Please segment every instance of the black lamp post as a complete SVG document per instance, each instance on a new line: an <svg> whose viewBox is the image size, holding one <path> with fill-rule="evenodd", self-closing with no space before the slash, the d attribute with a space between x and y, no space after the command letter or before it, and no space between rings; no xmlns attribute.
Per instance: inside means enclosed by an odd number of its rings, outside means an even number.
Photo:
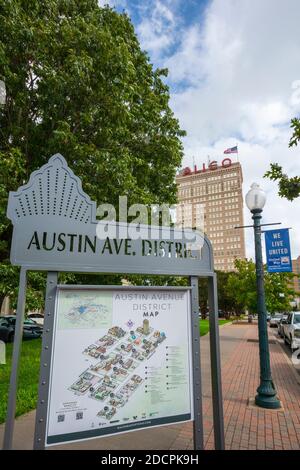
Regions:
<svg viewBox="0 0 300 470"><path fill-rule="evenodd" d="M266 201L266 196L264 191L260 188L258 184L253 183L249 191L246 196L246 205L251 212L254 223L255 252L256 270L257 298L258 321L259 341L260 371L260 384L257 390L257 394L255 398L255 404L261 407L271 409L277 409L281 407L271 375L270 359L268 338L267 321L267 315L265 299L264 280L264 272L262 256L261 233L261 226L260 222L262 210Z"/></svg>

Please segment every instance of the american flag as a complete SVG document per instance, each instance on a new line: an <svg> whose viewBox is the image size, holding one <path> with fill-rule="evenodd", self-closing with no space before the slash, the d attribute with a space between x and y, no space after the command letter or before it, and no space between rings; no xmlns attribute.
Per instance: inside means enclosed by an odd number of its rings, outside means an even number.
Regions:
<svg viewBox="0 0 300 470"><path fill-rule="evenodd" d="M224 154L238 153L238 148L239 147L235 146L234 147L226 149L224 152Z"/></svg>

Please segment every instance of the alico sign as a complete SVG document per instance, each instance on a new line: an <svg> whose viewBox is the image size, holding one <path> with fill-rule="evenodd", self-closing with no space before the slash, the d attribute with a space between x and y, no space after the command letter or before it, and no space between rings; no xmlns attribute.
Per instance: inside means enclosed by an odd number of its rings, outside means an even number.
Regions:
<svg viewBox="0 0 300 470"><path fill-rule="evenodd" d="M197 165L194 166L194 171L192 171L190 167L186 167L182 170L181 175L184 176L197 173L202 173L208 171L215 170L221 168L227 168L231 166L232 162L230 158L224 158L221 163L221 165L218 165L218 162L214 160L212 161L207 165L204 163L202 164L202 168L200 169L197 168Z"/></svg>

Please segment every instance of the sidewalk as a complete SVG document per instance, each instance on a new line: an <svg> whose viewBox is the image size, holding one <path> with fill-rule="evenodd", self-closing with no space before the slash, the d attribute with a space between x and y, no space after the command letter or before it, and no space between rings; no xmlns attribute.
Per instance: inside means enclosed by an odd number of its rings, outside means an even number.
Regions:
<svg viewBox="0 0 300 470"><path fill-rule="evenodd" d="M248 398L254 398L259 381L259 362L257 336L257 324L233 324L220 327L225 433L226 449L300 449L300 380L278 342L274 340L273 332L269 330L271 343L270 348L273 378L278 390L278 394L283 404L283 410L278 411L264 410L248 404ZM101 450L150 449L155 450L164 449L181 450L193 448L192 431L192 423L187 423L138 431L115 436L52 447L54 449L94 449ZM201 338L201 354L202 370L205 449L214 449L210 375L209 348L209 335ZM14 444L14 449L32 449L35 413L31 412L16 420ZM0 438L2 442L4 426L0 425Z"/></svg>
<svg viewBox="0 0 300 470"><path fill-rule="evenodd" d="M259 449L281 450L300 449L300 378L289 361L275 337L274 331L269 331L271 363L273 379L276 385L279 397L283 406L283 410L265 410L248 404L248 399L255 397L257 387L259 383L259 355L257 339L257 325L245 326L246 333L234 350L230 359L222 367L225 436L226 448L234 450ZM214 449L212 419L212 407L209 398L204 397L204 415L205 449ZM189 422L183 426L171 449L192 449L192 427ZM230 328L235 328L234 324Z"/></svg>

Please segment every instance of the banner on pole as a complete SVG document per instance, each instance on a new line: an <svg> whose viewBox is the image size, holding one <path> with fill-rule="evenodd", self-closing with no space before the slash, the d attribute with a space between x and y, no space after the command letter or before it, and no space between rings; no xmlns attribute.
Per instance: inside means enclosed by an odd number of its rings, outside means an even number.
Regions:
<svg viewBox="0 0 300 470"><path fill-rule="evenodd" d="M267 268L268 272L292 272L292 267L291 254L289 236L289 229L280 229L274 230L265 231L266 256L267 264Z"/></svg>

